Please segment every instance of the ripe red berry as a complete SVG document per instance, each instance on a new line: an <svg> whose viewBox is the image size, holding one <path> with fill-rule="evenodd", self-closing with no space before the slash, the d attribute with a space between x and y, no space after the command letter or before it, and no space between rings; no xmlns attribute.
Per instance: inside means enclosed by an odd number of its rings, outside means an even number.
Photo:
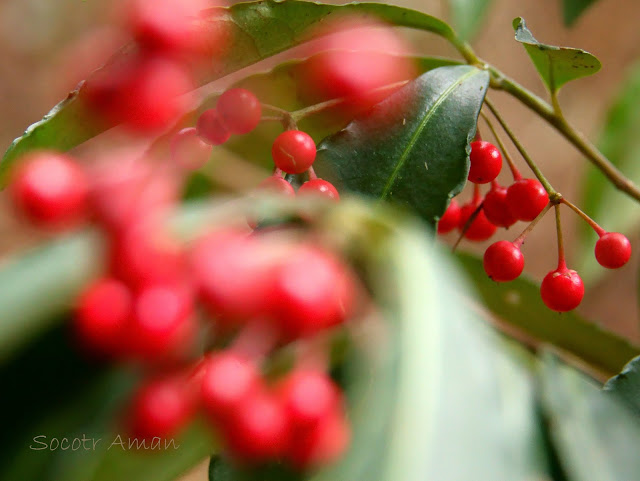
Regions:
<svg viewBox="0 0 640 481"><path fill-rule="evenodd" d="M146 287L137 292L134 301L132 316L130 322L130 344L134 355L140 359L153 361L164 358L169 358L182 353L189 347L195 333L195 327L191 318L193 310L193 300L188 289L179 285L166 284Z"/></svg>
<svg viewBox="0 0 640 481"><path fill-rule="evenodd" d="M472 241L483 241L489 239L496 231L498 228L487 219L482 208L480 210L465 232L464 237ZM471 202L462 206L460 212L460 218L459 220L458 229L462 232L467 222L478 207L474 202Z"/></svg>
<svg viewBox="0 0 640 481"><path fill-rule="evenodd" d="M328 181L321 179L313 179L304 183L298 190L298 194L303 195L313 195L326 198L333 200L339 200L339 194L336 188Z"/></svg>
<svg viewBox="0 0 640 481"><path fill-rule="evenodd" d="M238 88L234 88L224 92L217 101L216 108L223 123L232 134L246 134L252 131L260 122L262 110L260 102L254 94L246 89Z"/></svg>
<svg viewBox="0 0 640 481"><path fill-rule="evenodd" d="M495 184L485 196L483 204L483 209L488 220L496 226L507 228L514 224L517 220L511 213L507 201L507 188Z"/></svg>
<svg viewBox="0 0 640 481"><path fill-rule="evenodd" d="M327 374L316 370L298 369L290 373L282 382L278 391L294 429L307 429L316 425L330 415L339 406L340 398L339 389Z"/></svg>
<svg viewBox="0 0 640 481"><path fill-rule="evenodd" d="M519 220L526 221L533 221L544 209L549 201L548 194L540 182L536 179L529 179L520 179L514 182L507 190L507 195L506 199L509 210L512 216Z"/></svg>
<svg viewBox="0 0 640 481"><path fill-rule="evenodd" d="M43 227L58 228L69 227L84 218L87 210L88 181L82 169L70 158L62 154L51 152L37 152L25 157L15 173L10 188L10 193L12 200L16 207L27 219L35 224Z"/></svg>
<svg viewBox="0 0 640 481"><path fill-rule="evenodd" d="M253 363L241 356L229 351L223 351L215 354L205 361L204 374L201 387L201 400L204 408L214 422L218 424L225 423L242 402L262 388L259 372Z"/></svg>
<svg viewBox="0 0 640 481"><path fill-rule="evenodd" d="M196 170L200 168L208 162L210 158L212 150L211 146L203 141L197 134L196 128L186 128L181 130L173 136L170 147L171 151L172 159L177 166L186 170Z"/></svg>
<svg viewBox="0 0 640 481"><path fill-rule="evenodd" d="M123 334L132 309L132 294L129 288L119 280L111 278L105 278L97 281L87 288L78 299L74 321L74 330L82 350L94 355L101 356L106 355L110 356L119 354L125 350Z"/></svg>
<svg viewBox="0 0 640 481"><path fill-rule="evenodd" d="M128 6L127 17L128 26L136 40L146 48L167 51L171 53L200 53L205 46L206 38L206 31L194 20L200 11L210 5L202 0L131 0Z"/></svg>
<svg viewBox="0 0 640 481"><path fill-rule="evenodd" d="M316 155L316 146L313 140L307 133L296 130L288 130L279 135L275 140L272 147L272 155L275 165L283 171L292 174L298 174L306 171L314 162Z"/></svg>
<svg viewBox="0 0 640 481"><path fill-rule="evenodd" d="M247 397L239 403L223 430L223 436L231 456L245 463L260 463L281 458L285 453L290 441L291 431L285 409L277 397L267 392L259 392Z"/></svg>
<svg viewBox="0 0 640 481"><path fill-rule="evenodd" d="M295 197L295 191L291 184L281 176L276 174L277 175L272 175L263 180L258 186L258 190L262 191L269 192L276 194L280 194L291 197Z"/></svg>
<svg viewBox="0 0 640 481"><path fill-rule="evenodd" d="M582 280L576 271L567 269L566 267L561 267L548 273L543 280L541 286L541 297L546 306L552 310L559 312L565 312L575 309L580 303L584 295L584 286Z"/></svg>
<svg viewBox="0 0 640 481"><path fill-rule="evenodd" d="M438 222L437 229L437 234L445 234L451 231L459 225L460 221L461 209L458 203L455 199L452 199L444 214Z"/></svg>
<svg viewBox="0 0 640 481"><path fill-rule="evenodd" d="M212 108L203 112L198 119L196 126L198 136L207 143L211 145L220 145L229 140L231 134L227 128L223 123L221 118L217 110Z"/></svg>
<svg viewBox="0 0 640 481"><path fill-rule="evenodd" d="M292 249L289 256L283 259L274 271L269 299L271 300L274 312L274 318L278 321L283 335L288 338L294 338L312 335L323 329L338 325L347 319L352 312L355 302L355 288L353 275L341 261L317 247L304 245Z"/></svg>
<svg viewBox="0 0 640 481"><path fill-rule="evenodd" d="M140 387L133 397L129 412L130 430L134 436L144 439L151 439L155 437L166 439L173 437L191 420L195 412L193 401L188 392L185 380L177 376L169 376L148 381Z"/></svg>
<svg viewBox="0 0 640 481"><path fill-rule="evenodd" d="M609 232L602 235L597 242L595 248L595 255L599 264L606 268L613 269L621 267L627 263L631 256L631 245L627 237L620 233Z"/></svg>
<svg viewBox="0 0 640 481"><path fill-rule="evenodd" d="M179 97L194 88L193 80L183 65L166 57L152 55L126 58L101 69L89 79L83 92L89 107L112 124L123 124L130 129L143 132L154 131L165 128L177 119L184 112L184 106Z"/></svg>
<svg viewBox="0 0 640 481"><path fill-rule="evenodd" d="M495 243L488 247L484 254L483 260L484 270L491 279L497 282L505 282L514 280L522 273L524 266L524 258L519 247L508 241L503 240Z"/></svg>
<svg viewBox="0 0 640 481"><path fill-rule="evenodd" d="M218 231L205 236L194 245L191 254L191 265L195 283L205 307L216 320L222 323L223 328L232 328L251 319L263 317L269 313L269 292L271 281L272 252L257 239L235 231Z"/></svg>
<svg viewBox="0 0 640 481"><path fill-rule="evenodd" d="M294 432L292 441L287 453L287 459L295 467L301 470L326 466L338 460L345 452L349 446L351 435L351 429L345 414L341 408L336 408L313 428L300 432Z"/></svg>
<svg viewBox="0 0 640 481"><path fill-rule="evenodd" d="M483 184L491 182L497 177L501 170L502 164L502 157L498 148L489 142L480 140L471 142L470 164L470 168L468 176L469 181L478 184Z"/></svg>

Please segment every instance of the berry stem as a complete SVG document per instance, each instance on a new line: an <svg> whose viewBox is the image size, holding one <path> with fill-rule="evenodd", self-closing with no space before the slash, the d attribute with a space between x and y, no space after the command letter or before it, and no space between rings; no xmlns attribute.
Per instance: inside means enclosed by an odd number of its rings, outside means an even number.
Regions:
<svg viewBox="0 0 640 481"><path fill-rule="evenodd" d="M565 204L570 208L591 226L600 238L607 233L606 231L584 212L578 207L563 197L560 202Z"/></svg>
<svg viewBox="0 0 640 481"><path fill-rule="evenodd" d="M550 201L547 205L540 213L521 233L513 242L515 246L519 247L523 244L526 237L534 228L537 224L545 215L550 209L553 204Z"/></svg>
<svg viewBox="0 0 640 481"><path fill-rule="evenodd" d="M507 150L501 138L498 134L491 121L485 113L481 111L482 116L491 131L493 136L498 144L503 156L507 162L513 177L514 181L520 180L522 176L515 164L511 156Z"/></svg>
<svg viewBox="0 0 640 481"><path fill-rule="evenodd" d="M560 208L559 203L554 205L555 210L556 224L557 237L558 253L558 270L566 270L566 262L565 257L562 230L561 223Z"/></svg>
<svg viewBox="0 0 640 481"><path fill-rule="evenodd" d="M309 180L314 180L318 178L312 165L308 170Z"/></svg>
<svg viewBox="0 0 640 481"><path fill-rule="evenodd" d="M551 199L556 199L559 195L551 185L533 160L528 154L513 132L492 103L488 98L485 98L485 103L500 124L520 153L530 168L548 193Z"/></svg>
<svg viewBox="0 0 640 481"><path fill-rule="evenodd" d="M454 244L452 248L452 253L454 253L462 240L465 234L481 210L482 210L484 201L480 202L479 201L479 187L476 183L475 187L474 192L473 202L479 202L478 205L465 224L459 236ZM475 196L478 195L478 198Z"/></svg>

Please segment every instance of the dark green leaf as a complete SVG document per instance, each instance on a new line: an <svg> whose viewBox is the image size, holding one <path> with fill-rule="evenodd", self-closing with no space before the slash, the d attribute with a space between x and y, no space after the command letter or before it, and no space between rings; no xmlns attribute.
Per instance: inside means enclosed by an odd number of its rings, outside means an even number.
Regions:
<svg viewBox="0 0 640 481"><path fill-rule="evenodd" d="M485 95L489 78L486 72L470 66L441 67L426 73L374 107L367 116L356 120L343 130L323 141L318 147L318 157L314 166L320 175L333 181L344 190L407 206L419 213L422 218L432 225L444 211L450 198L460 192L467 179L469 143L475 133L477 117Z"/></svg>
<svg viewBox="0 0 640 481"><path fill-rule="evenodd" d="M92 276L96 275L100 266L96 260L99 246L95 235L85 234L60 239L44 247L37 248L28 253L6 261L0 269L0 311L0 362L5 360L31 337L46 329L51 323L67 312L74 297Z"/></svg>
<svg viewBox="0 0 640 481"><path fill-rule="evenodd" d="M551 359L546 359L541 371L542 403L544 414L548 420L553 443L559 455L564 470L570 479L584 481L623 481L637 479L640 468L640 458L637 454L637 447L640 442L640 421L613 397L605 395L595 384L573 369L562 365Z"/></svg>
<svg viewBox="0 0 640 481"><path fill-rule="evenodd" d="M485 19L492 2L492 0L449 0L449 6L452 25L461 39L470 39L478 30Z"/></svg>
<svg viewBox="0 0 640 481"><path fill-rule="evenodd" d="M618 398L630 408L640 420L640 357L636 357L627 364L621 372L609 380L605 385L603 389Z"/></svg>
<svg viewBox="0 0 640 481"><path fill-rule="evenodd" d="M640 64L636 64L630 72L608 114L598 144L601 152L633 182L640 183L640 137L637 132L640 125L640 109L636 108L640 100ZM616 232L630 232L640 221L640 210L636 201L629 198L613 186L609 180L605 178L599 170L590 167L584 180L580 206L606 230ZM578 265L583 279L592 282L607 272L595 260L593 251L597 237L594 231L585 223L581 223L580 237L581 241L580 261Z"/></svg>
<svg viewBox="0 0 640 481"><path fill-rule="evenodd" d="M577 19L583 14L585 10L598 0L562 0L563 19L566 26L570 26L574 24Z"/></svg>
<svg viewBox="0 0 640 481"><path fill-rule="evenodd" d="M600 61L591 54L583 50L574 48L553 46L538 42L527 27L523 18L518 17L512 22L515 30L515 39L524 46L546 86L550 92L555 92L567 82L596 73L601 67Z"/></svg>
<svg viewBox="0 0 640 481"><path fill-rule="evenodd" d="M371 3L356 3L339 6L293 0L283 1L265 0L256 2L242 3L226 8L221 7L208 10L209 16L203 21L210 22L212 31L218 32L221 24L230 29L232 41L221 65L212 70L211 76L201 79L202 84L217 79L309 40L320 34L320 30L312 28L334 17L345 14L373 16L391 24L430 31L449 39L454 37L453 31L445 22L424 13L395 6ZM15 140L0 164L0 184L6 183L6 175L16 157L30 150L44 148L64 151L89 139L105 130L108 126L94 126L94 120L81 107L77 92L73 92L70 97L55 108L41 121L30 127L25 135Z"/></svg>
<svg viewBox="0 0 640 481"><path fill-rule="evenodd" d="M459 254L458 258L479 295L483 305L505 322L539 340L553 345L577 357L610 376L620 371L623 365L640 353L640 349L625 339L583 319L573 312L559 314L547 309L540 298L539 285L523 276L510 283L495 283L490 281L484 271L481 259L468 254Z"/></svg>
<svg viewBox="0 0 640 481"><path fill-rule="evenodd" d="M290 469L281 464L272 464L267 466L252 468L241 468L232 464L226 459L218 455L213 455L210 460L208 473L209 481L302 481L305 477L303 474L294 472Z"/></svg>

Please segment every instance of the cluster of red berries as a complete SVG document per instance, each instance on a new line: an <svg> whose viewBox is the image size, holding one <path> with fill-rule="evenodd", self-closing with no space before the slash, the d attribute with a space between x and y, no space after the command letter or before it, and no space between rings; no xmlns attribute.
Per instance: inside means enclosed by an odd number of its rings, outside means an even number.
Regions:
<svg viewBox="0 0 640 481"><path fill-rule="evenodd" d="M464 237L475 242L489 239L499 227L508 228L517 221L534 221L545 209L549 203L549 196L541 183L535 179L523 179L517 170L512 167L514 183L507 188L500 186L495 180L502 168L502 156L497 147L487 141L475 140L471 145L469 180L475 184L473 200L461 208L453 198L438 225L438 234L446 233L458 227ZM582 301L584 294L584 283L576 271L567 268L564 253L560 251L558 267L546 275L541 284L541 297L546 306L557 312L565 312L575 309ZM495 282L506 282L514 280L524 271L524 260L521 248L526 231L513 242L502 240L491 244L484 253L483 263L486 274ZM623 234L606 232L594 222L589 222L600 237L595 246L595 256L601 266L612 269L621 267L627 263L631 255L631 244ZM482 199L477 185L492 182L491 188Z"/></svg>
<svg viewBox="0 0 640 481"><path fill-rule="evenodd" d="M140 158L122 158L115 170L112 161L83 168L70 156L52 152L29 153L16 170L9 191L20 213L38 226L58 230L91 220L104 232L108 245L105 275L86 288L78 300L73 328L81 348L96 357L142 363L170 373L154 377L135 394L129 422L136 436L165 438L178 432L193 416L199 406L208 414L232 457L253 463L284 459L302 470L334 459L346 449L350 433L340 391L320 369L310 372L298 367L282 381L266 384L258 375L260 359L293 340L307 343L319 333L342 324L352 316L356 302L356 277L342 260L315 243L295 241L265 232L234 228L216 229L185 245L172 235L166 224L166 213L178 200L182 174L201 166L211 155L210 137L198 127L180 130L171 141L172 163L159 165ZM316 152L315 142L304 132L289 129L275 140L272 152L277 172L260 185L293 195L293 187L280 173L300 174L308 170L311 179L298 189L303 193L318 193L335 200L339 195L331 184L315 177L311 168ZM215 110L228 132L242 133L260 121L259 104L252 93L233 88L222 95ZM204 325L196 320L203 315L214 320L215 333L220 340L236 336L237 347L207 356L198 369L192 367L175 374L177 364L193 365L194 344ZM252 340L257 347L246 347L246 337L258 323L263 329L260 337Z"/></svg>
<svg viewBox="0 0 640 481"><path fill-rule="evenodd" d="M210 60L219 56L225 45L225 32L212 30L203 22L198 19L199 11L207 7L207 2L200 0L127 0L121 7L122 26L135 41L135 46L100 69L87 82L81 92L88 108L110 124L116 125L121 124L136 132L156 131L167 127L183 113L185 107L179 97L195 88L193 76L196 64L206 58Z"/></svg>
<svg viewBox="0 0 640 481"><path fill-rule="evenodd" d="M538 179L522 178L518 172L514 172L514 182L508 187L501 186L496 180L502 168L502 156L498 148L489 142L480 140L471 142L470 165L468 180L476 185L472 201L461 206L453 198L438 224L438 233L442 234L447 233L456 228L470 241L485 241L494 235L498 227L509 228L518 221L532 221L539 215L549 202L548 194ZM477 185L491 183L491 189L482 197Z"/></svg>

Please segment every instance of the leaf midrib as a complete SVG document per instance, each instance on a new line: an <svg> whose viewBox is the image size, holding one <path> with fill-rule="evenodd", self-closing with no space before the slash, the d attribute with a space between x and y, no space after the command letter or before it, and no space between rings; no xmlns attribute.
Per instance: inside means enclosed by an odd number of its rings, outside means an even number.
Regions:
<svg viewBox="0 0 640 481"><path fill-rule="evenodd" d="M427 112L424 118L417 127L410 140L407 144L400 157L395 168L386 184L380 197L380 201L386 199L397 177L404 166L409 155L417 141L420 135L432 117L439 107L452 93L459 86L470 77L477 74L480 71L477 69L473 69L462 76L445 90L438 98L431 108Z"/></svg>

